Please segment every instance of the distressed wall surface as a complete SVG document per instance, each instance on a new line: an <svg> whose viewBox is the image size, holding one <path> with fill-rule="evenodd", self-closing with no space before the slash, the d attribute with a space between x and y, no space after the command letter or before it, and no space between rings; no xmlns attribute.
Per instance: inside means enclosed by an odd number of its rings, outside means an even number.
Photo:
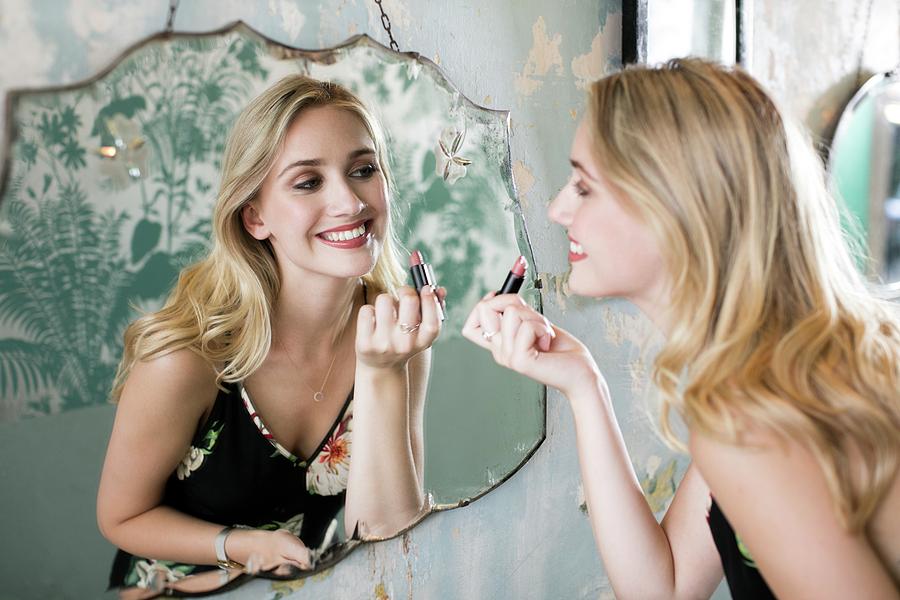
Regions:
<svg viewBox="0 0 900 600"><path fill-rule="evenodd" d="M464 95L486 106L512 110L514 171L538 266L549 286L545 304L548 317L585 340L605 370L636 469L656 510L662 511L687 461L666 451L654 435L646 411L648 358L641 358L641 342L655 343L650 325L630 306L617 302L596 303L565 297L558 285L566 267L564 232L545 220L546 203L567 179L569 145L583 102L585 83L619 67L621 16L619 1L565 0L554 4L528 0L422 2L383 0L401 50L415 50L439 64ZM432 516L404 537L361 548L334 570L294 584L252 583L226 596L232 598L612 598L583 510L571 415L563 399L553 391L548 397L547 440L528 464L509 481L471 506ZM868 2L759 0L754 6L752 71L819 135L826 134L859 78L861 47L863 69L883 70L897 63L897 0L873 0L870 14ZM0 0L0 89L66 83L90 77L136 40L162 29L168 6L165 0L139 3L122 0ZM239 18L277 41L305 48L332 46L361 31L387 43L375 2L348 0L302 2L289 1L184 0L175 22L176 31L207 31ZM113 552L94 529L92 512L71 515L77 525L64 541L72 563L69 579L59 582L54 598L100 596L108 563L93 567L79 563L79 547L94 548L111 559ZM55 432L84 443L66 448L66 468L82 470L84 478L98 479L103 448L111 425L113 407L81 412L71 430ZM4 598L31 598L28 584L2 581ZM30 547L21 539L15 548L5 541L0 555L27 550L36 560L53 549ZM57 462L54 451L32 441L36 468ZM14 486L14 475L0 467L0 481Z"/></svg>

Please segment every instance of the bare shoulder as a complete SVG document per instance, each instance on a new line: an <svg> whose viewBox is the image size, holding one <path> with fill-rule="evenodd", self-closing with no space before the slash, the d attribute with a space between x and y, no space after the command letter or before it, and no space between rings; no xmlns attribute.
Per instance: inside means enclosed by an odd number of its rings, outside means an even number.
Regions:
<svg viewBox="0 0 900 600"><path fill-rule="evenodd" d="M189 349L185 348L170 352L136 363L129 374L122 392L120 405L137 403L153 406L155 410L178 406L180 414L191 413L199 415L205 412L211 405L217 393L216 374L212 366L202 356Z"/></svg>
<svg viewBox="0 0 900 600"><path fill-rule="evenodd" d="M690 448L693 459L723 512L749 551L765 579L778 597L805 597L828 598L865 597L869 598L892 597L894 590L891 577L865 533L847 531L843 525L831 496L824 473L811 452L801 441L790 439L762 429L749 428L739 444L732 444L696 431L691 432Z"/></svg>

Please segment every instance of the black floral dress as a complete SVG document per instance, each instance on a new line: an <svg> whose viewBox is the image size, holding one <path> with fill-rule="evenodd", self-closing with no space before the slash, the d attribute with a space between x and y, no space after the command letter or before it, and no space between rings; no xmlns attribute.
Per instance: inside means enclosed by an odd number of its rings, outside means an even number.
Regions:
<svg viewBox="0 0 900 600"><path fill-rule="evenodd" d="M271 530L282 528L292 531L312 550L327 544L335 531L341 529L335 518L344 504L349 470L352 418L352 391L346 400L332 428L311 456L304 459L293 455L276 441L260 418L243 385L226 383L226 390L219 392L209 418L196 434L188 451L167 482L163 504L200 519L224 525L242 525ZM115 557L109 581L110 587L147 586L150 579L161 577L171 582L186 575L217 568L209 565L191 565L134 556L120 549Z"/></svg>
<svg viewBox="0 0 900 600"><path fill-rule="evenodd" d="M733 600L762 600L775 599L774 595L760 573L754 560L747 547L736 533L714 499L710 495L710 504L707 515L707 519L714 542L721 558L725 577L729 587Z"/></svg>

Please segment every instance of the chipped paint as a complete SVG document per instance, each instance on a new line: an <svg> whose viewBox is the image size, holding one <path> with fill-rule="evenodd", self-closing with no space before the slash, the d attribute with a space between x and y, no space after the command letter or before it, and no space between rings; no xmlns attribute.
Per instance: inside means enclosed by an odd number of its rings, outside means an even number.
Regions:
<svg viewBox="0 0 900 600"><path fill-rule="evenodd" d="M569 110L569 114L573 121L576 121L578 116L578 110L574 108Z"/></svg>
<svg viewBox="0 0 900 600"><path fill-rule="evenodd" d="M295 2L288 0L269 0L268 4L268 8L271 14L280 18L282 26L291 42L296 42L306 21L306 17Z"/></svg>
<svg viewBox="0 0 900 600"><path fill-rule="evenodd" d="M390 600L390 597L386 591L384 582L379 582L375 587L374 592L374 596L376 600Z"/></svg>
<svg viewBox="0 0 900 600"><path fill-rule="evenodd" d="M530 96L543 85L543 80L537 77L543 78L555 67L554 71L561 75L563 71L560 47L562 40L562 34L557 34L552 39L548 36L544 16L539 16L532 28L533 43L523 69L521 73L517 75L514 84L518 93L524 96Z"/></svg>
<svg viewBox="0 0 900 600"><path fill-rule="evenodd" d="M656 472L659 466L658 461L653 467L653 475L647 474L641 481L641 487L652 511L656 514L663 512L674 495L676 488L676 481L677 463L676 459L672 458L666 462L666 464L658 474ZM660 457L649 457L652 459Z"/></svg>
<svg viewBox="0 0 900 600"><path fill-rule="evenodd" d="M486 96L485 96L482 102L482 105L487 106L489 106L493 101L492 96L488 95Z"/></svg>
<svg viewBox="0 0 900 600"><path fill-rule="evenodd" d="M637 347L645 347L659 344L662 340L660 332L656 329L652 322L641 313L636 311L631 313L619 309L615 310L607 306L603 308L602 315L604 326L604 339L617 346L621 346L626 341Z"/></svg>
<svg viewBox="0 0 900 600"><path fill-rule="evenodd" d="M589 513L585 495L584 490L583 483L579 483L578 485L576 497L576 502L580 511L586 515Z"/></svg>
<svg viewBox="0 0 900 600"><path fill-rule="evenodd" d="M516 183L517 191L517 196L522 205L527 208L527 196L535 184L535 179L531 170L527 167L523 161L517 160L512 166L513 179Z"/></svg>
<svg viewBox="0 0 900 600"><path fill-rule="evenodd" d="M545 293L552 293L555 301L561 310L566 311L567 299L569 297L568 278L569 272L562 274L557 274L546 272L539 273L539 277L543 283Z"/></svg>
<svg viewBox="0 0 900 600"><path fill-rule="evenodd" d="M576 86L581 89L586 89L590 83L605 76L620 64L619 54L621 42L622 13L618 12L608 16L605 26L593 37L590 52L574 57L571 62L571 69L576 81Z"/></svg>
<svg viewBox="0 0 900 600"><path fill-rule="evenodd" d="M645 391L648 374L647 367L643 356L640 356L630 361L627 366L630 377L630 388L632 393L636 396L640 395Z"/></svg>

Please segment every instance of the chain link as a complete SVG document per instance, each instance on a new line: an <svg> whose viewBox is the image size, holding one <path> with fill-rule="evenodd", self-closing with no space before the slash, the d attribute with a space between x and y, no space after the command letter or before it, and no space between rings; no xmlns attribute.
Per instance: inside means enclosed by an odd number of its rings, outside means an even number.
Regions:
<svg viewBox="0 0 900 600"><path fill-rule="evenodd" d="M175 16L177 11L180 0L170 0L169 8L166 25L165 31L171 33L173 30Z"/></svg>
<svg viewBox="0 0 900 600"><path fill-rule="evenodd" d="M382 0L374 0L381 12L381 19L383 27L389 36L390 44L390 48L399 53L399 46L394 38L392 34L391 22L382 5Z"/></svg>

